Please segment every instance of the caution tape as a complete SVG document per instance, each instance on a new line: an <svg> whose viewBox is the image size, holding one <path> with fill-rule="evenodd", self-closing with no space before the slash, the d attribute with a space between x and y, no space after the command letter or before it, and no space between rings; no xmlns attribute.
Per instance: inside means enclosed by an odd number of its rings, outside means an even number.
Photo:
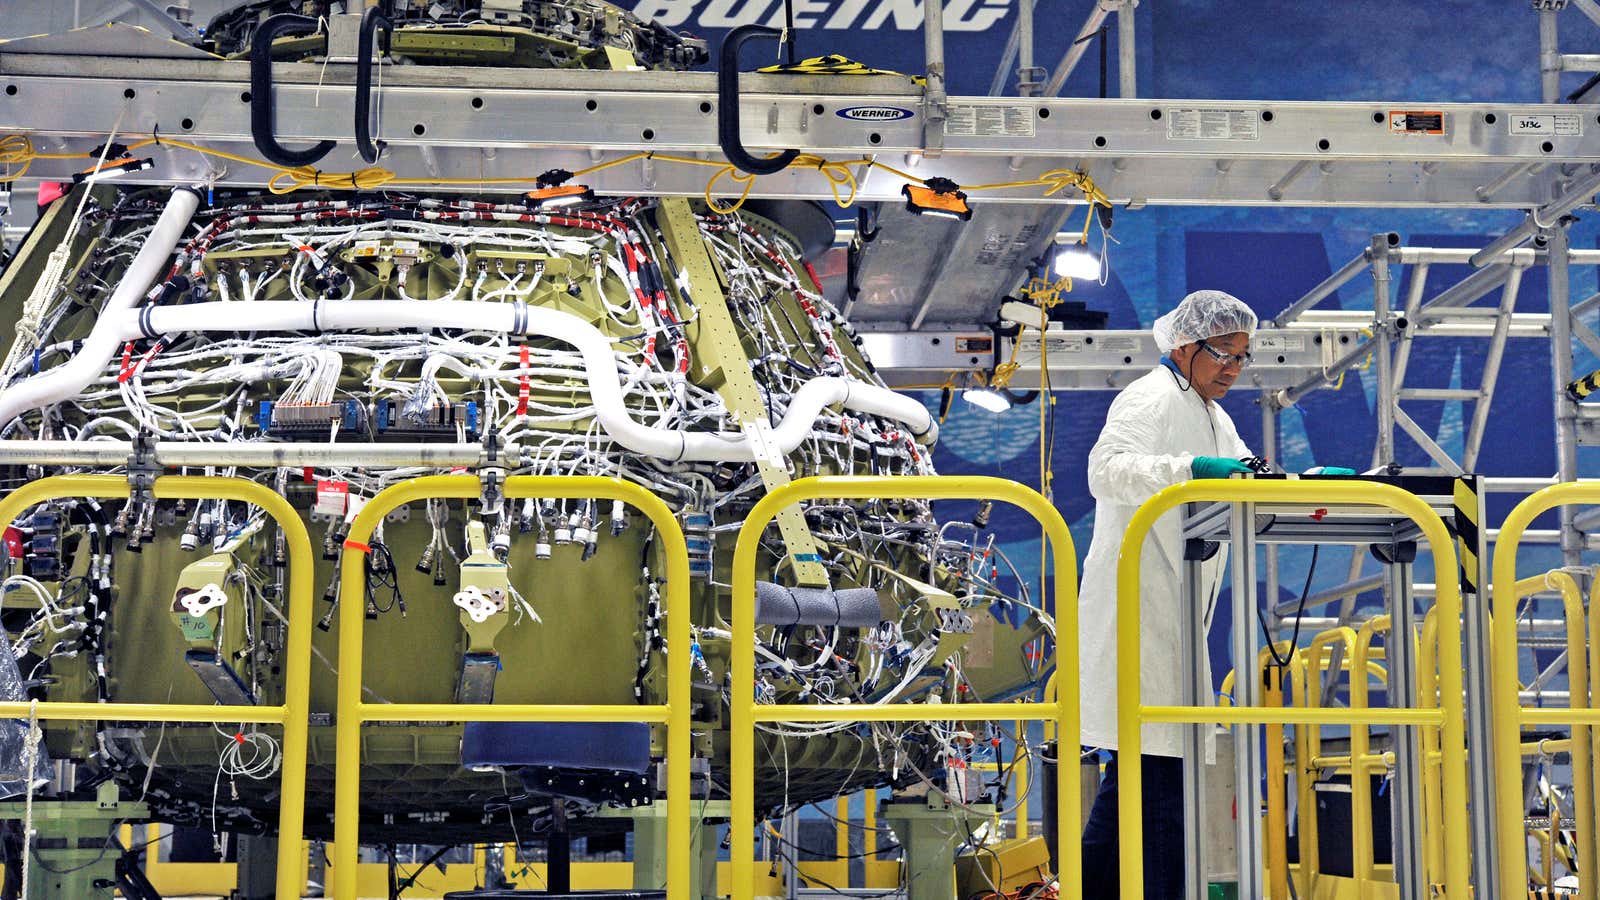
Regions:
<svg viewBox="0 0 1600 900"><path fill-rule="evenodd" d="M794 64L775 65L762 68L756 71L766 74L841 75L851 76L870 75L884 75L908 78L914 83L925 84L926 78L888 70L876 69L838 54L829 55L809 58Z"/></svg>
<svg viewBox="0 0 1600 900"><path fill-rule="evenodd" d="M1459 556L1461 571L1461 588L1463 592L1478 594L1480 539L1478 476L1463 476L1455 479L1453 494L1453 523L1459 545Z"/></svg>
<svg viewBox="0 0 1600 900"><path fill-rule="evenodd" d="M1565 386L1565 392L1573 401L1582 401L1589 395L1600 389L1600 369L1574 381Z"/></svg>

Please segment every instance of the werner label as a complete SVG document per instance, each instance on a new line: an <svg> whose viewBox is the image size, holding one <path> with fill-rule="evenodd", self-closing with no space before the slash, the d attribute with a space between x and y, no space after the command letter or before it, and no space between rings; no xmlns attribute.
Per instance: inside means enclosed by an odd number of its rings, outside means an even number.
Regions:
<svg viewBox="0 0 1600 900"><path fill-rule="evenodd" d="M900 107L884 106L855 106L841 109L836 112L837 116L855 121L877 122L882 121L894 121L911 118L915 115L914 111Z"/></svg>

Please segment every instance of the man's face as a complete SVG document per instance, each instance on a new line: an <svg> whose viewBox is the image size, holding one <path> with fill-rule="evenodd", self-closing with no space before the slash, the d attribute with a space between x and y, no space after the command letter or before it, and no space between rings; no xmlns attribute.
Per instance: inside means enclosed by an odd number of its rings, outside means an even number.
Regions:
<svg viewBox="0 0 1600 900"><path fill-rule="evenodd" d="M1191 382L1193 389L1206 400L1215 401L1223 397L1239 377L1243 367L1237 357L1249 353L1251 339L1247 333L1237 332L1189 344L1175 349L1171 356Z"/></svg>

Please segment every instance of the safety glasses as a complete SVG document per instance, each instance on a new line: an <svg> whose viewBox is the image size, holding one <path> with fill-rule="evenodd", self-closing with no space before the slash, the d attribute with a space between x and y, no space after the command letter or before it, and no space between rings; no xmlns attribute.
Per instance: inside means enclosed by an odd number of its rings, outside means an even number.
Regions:
<svg viewBox="0 0 1600 900"><path fill-rule="evenodd" d="M1234 354L1225 352L1217 349L1208 344L1204 339L1197 344L1223 367L1234 366L1240 369L1248 367L1252 358L1250 353Z"/></svg>

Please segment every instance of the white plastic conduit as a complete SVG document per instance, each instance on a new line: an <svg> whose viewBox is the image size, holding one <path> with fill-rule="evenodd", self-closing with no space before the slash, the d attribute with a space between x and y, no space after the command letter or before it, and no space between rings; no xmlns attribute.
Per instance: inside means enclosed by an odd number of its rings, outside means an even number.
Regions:
<svg viewBox="0 0 1600 900"><path fill-rule="evenodd" d="M138 302L166 266L198 206L201 194L193 189L181 187L175 189L147 238L103 308L100 318L78 354L59 366L0 390L0 423L8 422L18 414L75 396L100 373L125 338L113 326Z"/></svg>
<svg viewBox="0 0 1600 900"><path fill-rule="evenodd" d="M372 329L471 329L550 338L575 346L582 357L597 418L610 438L633 452L676 461L754 461L759 453L745 434L737 432L689 432L654 428L635 421L627 412L611 340L586 321L563 311L514 303L379 300L373 301L258 302L247 304L217 302L127 310L101 321L75 360L83 379L60 395L74 394L103 370L122 341L188 332L333 332ZM938 428L927 408L917 400L873 384L839 377L816 377L797 390L782 421L773 428L778 451L792 453L811 433L817 416L828 406L839 404L858 413L885 417L903 425L916 439L932 444Z"/></svg>

